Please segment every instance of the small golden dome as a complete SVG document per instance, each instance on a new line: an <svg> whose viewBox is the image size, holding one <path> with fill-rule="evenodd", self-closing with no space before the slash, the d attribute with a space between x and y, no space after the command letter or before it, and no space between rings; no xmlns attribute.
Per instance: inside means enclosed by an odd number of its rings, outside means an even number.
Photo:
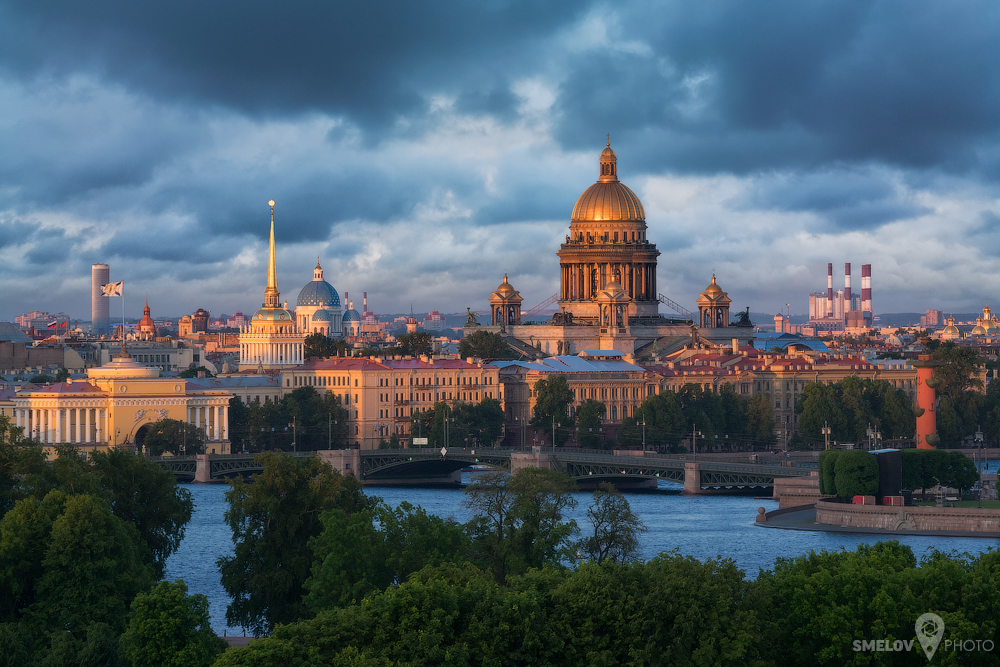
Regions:
<svg viewBox="0 0 1000 667"><path fill-rule="evenodd" d="M705 293L707 294L714 293L718 293L722 292L722 288L717 285L716 281L716 277L714 271L713 272L712 281L710 285L706 288Z"/></svg>
<svg viewBox="0 0 1000 667"><path fill-rule="evenodd" d="M504 279L502 283L501 283L495 291L501 295L506 295L513 294L515 291L512 285L508 281L507 273L505 270Z"/></svg>

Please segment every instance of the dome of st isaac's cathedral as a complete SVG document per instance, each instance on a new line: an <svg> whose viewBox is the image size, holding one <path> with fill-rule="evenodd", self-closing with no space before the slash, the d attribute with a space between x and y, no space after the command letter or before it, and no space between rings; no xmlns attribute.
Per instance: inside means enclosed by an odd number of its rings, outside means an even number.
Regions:
<svg viewBox="0 0 1000 667"><path fill-rule="evenodd" d="M645 221L645 214L642 204L633 191L619 181L617 175L617 158L609 142L600 157L601 173L598 182L589 187L578 199L574 207L571 221Z"/></svg>

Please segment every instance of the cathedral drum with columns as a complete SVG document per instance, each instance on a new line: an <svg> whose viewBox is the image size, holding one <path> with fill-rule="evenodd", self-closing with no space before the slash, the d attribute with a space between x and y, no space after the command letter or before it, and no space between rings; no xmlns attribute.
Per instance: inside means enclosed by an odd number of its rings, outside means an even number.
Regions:
<svg viewBox="0 0 1000 667"><path fill-rule="evenodd" d="M568 236L558 251L561 290L553 299L558 299L558 310L547 323L524 322L521 310L522 299L504 274L503 283L490 295L490 321L488 327L466 326L466 335L481 327L504 334L515 348L538 355L575 354L583 350L617 350L637 358L669 353L687 344L702 342L731 345L734 338L742 345L752 338L752 326L732 326L729 321L729 298L714 279L697 300L698 314L688 313L667 319L658 312L661 301L685 310L659 294L656 275L658 249L647 238L645 212L638 196L618 179L618 158L608 142L599 159L599 178L578 199L573 209Z"/></svg>

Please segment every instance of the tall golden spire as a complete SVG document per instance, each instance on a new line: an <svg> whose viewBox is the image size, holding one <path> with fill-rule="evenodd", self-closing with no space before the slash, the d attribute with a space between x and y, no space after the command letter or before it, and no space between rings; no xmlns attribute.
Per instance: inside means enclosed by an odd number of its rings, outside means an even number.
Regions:
<svg viewBox="0 0 1000 667"><path fill-rule="evenodd" d="M270 200L268 203L270 207L271 219L269 249L269 256L268 275L264 306L267 308L280 308L279 292L277 288L276 279L275 246L274 227L273 214L274 200Z"/></svg>

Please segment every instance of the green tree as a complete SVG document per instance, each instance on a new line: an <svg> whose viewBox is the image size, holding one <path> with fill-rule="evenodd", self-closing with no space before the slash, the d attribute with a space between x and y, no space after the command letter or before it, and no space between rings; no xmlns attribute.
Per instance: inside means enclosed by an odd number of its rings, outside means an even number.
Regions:
<svg viewBox="0 0 1000 667"><path fill-rule="evenodd" d="M45 374L36 375L29 379L29 383L38 385L51 384L55 382L55 377Z"/></svg>
<svg viewBox="0 0 1000 667"><path fill-rule="evenodd" d="M162 419L150 425L143 442L148 454L154 456L159 456L166 452L176 455L184 454L188 455L203 454L205 449L203 430L188 422L172 419Z"/></svg>
<svg viewBox="0 0 1000 667"><path fill-rule="evenodd" d="M580 446L588 448L598 448L603 440L601 432L602 420L606 411L606 406L598 400L588 399L581 403L576 412Z"/></svg>
<svg viewBox="0 0 1000 667"><path fill-rule="evenodd" d="M68 379L71 378L72 374L67 368L63 367L58 370L55 377L55 383L64 382Z"/></svg>
<svg viewBox="0 0 1000 667"><path fill-rule="evenodd" d="M342 509L349 514L368 507L369 501L362 492L360 484L353 476L343 477L317 458L295 458L269 452L256 455L255 460L263 465L263 471L248 483L239 478L231 479L226 495L229 506L225 518L233 534L234 554L217 560L223 586L232 599L226 613L227 620L231 625L249 628L256 634L267 634L276 624L292 622L306 616L308 611L303 602L304 588L312 562L309 540L322 532L321 513L334 509Z"/></svg>
<svg viewBox="0 0 1000 667"><path fill-rule="evenodd" d="M322 333L318 332L307 335L304 341L304 358L308 359L313 358L325 358L334 356L336 351L333 340Z"/></svg>
<svg viewBox="0 0 1000 667"><path fill-rule="evenodd" d="M624 563L640 559L639 542L639 535L647 530L645 525L631 508L626 498L610 483L603 481L594 493L591 505L587 511L587 516L592 526L593 533L578 543L579 553L599 564L607 560L614 563Z"/></svg>
<svg viewBox="0 0 1000 667"><path fill-rule="evenodd" d="M979 479L979 475L974 462L962 452L954 451L947 452L948 456L944 485L959 489L960 495L963 490L971 488Z"/></svg>
<svg viewBox="0 0 1000 667"><path fill-rule="evenodd" d="M410 356L431 355L433 352L433 343L431 333L418 331L416 332L400 335L397 339L398 354L405 356Z"/></svg>
<svg viewBox="0 0 1000 667"><path fill-rule="evenodd" d="M520 357L506 342L501 334L482 330L477 330L461 339L458 350L461 358L476 357L485 360L505 360L516 359Z"/></svg>
<svg viewBox="0 0 1000 667"><path fill-rule="evenodd" d="M121 449L113 449L107 452L95 452L91 458L93 474L99 481L102 496L106 499L114 515L134 526L147 549L148 561L157 579L163 576L167 559L178 549L193 513L194 505L191 495L187 490L179 487L173 474L138 454Z"/></svg>
<svg viewBox="0 0 1000 667"><path fill-rule="evenodd" d="M78 495L66 499L63 511L54 522L43 562L43 573L38 582L32 613L46 628L66 633L78 642L85 640L88 626L96 619L109 625L115 633L123 632L129 606L135 595L149 588L154 580L152 569L147 563L146 549L134 527L115 516L104 501L90 495Z"/></svg>
<svg viewBox="0 0 1000 667"><path fill-rule="evenodd" d="M878 466L874 456L870 452L863 450L845 450L836 457L835 467L835 483L837 495L843 498L848 498L858 495L874 495L878 489Z"/></svg>
<svg viewBox="0 0 1000 667"><path fill-rule="evenodd" d="M639 407L635 419L639 421L646 421L646 442L657 448L672 449L678 447L683 436L688 432L686 422L675 392L665 391L646 398Z"/></svg>
<svg viewBox="0 0 1000 667"><path fill-rule="evenodd" d="M194 667L211 665L227 645L211 629L207 598L203 595L188 595L186 586L182 580L172 582L162 581L149 591L138 594L132 603L128 618L127 628L120 638L121 654L131 667Z"/></svg>
<svg viewBox="0 0 1000 667"><path fill-rule="evenodd" d="M465 505L475 513L467 526L473 541L474 559L489 567L498 583L504 583L510 575L521 573L530 568L539 568L546 564L558 564L567 557L572 536L578 531L575 521L565 521L565 513L577 504L571 493L576 486L570 477L554 471L537 468L524 468L511 475L500 473L489 473L479 476L474 483L466 487Z"/></svg>
<svg viewBox="0 0 1000 667"><path fill-rule="evenodd" d="M570 429L573 424L573 420L569 413L569 406L574 402L574 395L567 382L565 376L557 375L537 381L533 389L535 396L535 405L532 419L529 423L534 428L548 434L551 439L554 435L553 446L562 446L568 438Z"/></svg>
<svg viewBox="0 0 1000 667"><path fill-rule="evenodd" d="M744 402L745 425L743 429L745 436L751 443L753 448L767 449L773 446L775 441L774 429L776 424L771 401L763 394L753 394Z"/></svg>
<svg viewBox="0 0 1000 667"><path fill-rule="evenodd" d="M333 510L323 514L324 532L309 542L315 556L311 574L304 587L309 591L304 603L315 611L359 601L370 593L403 583L414 573L427 566L436 566L443 563L464 561L468 547L468 539L462 526L453 520L427 514L423 509L403 502L396 509L381 503L373 510L365 510L349 515L341 510Z"/></svg>
<svg viewBox="0 0 1000 667"><path fill-rule="evenodd" d="M837 495L836 478L836 465L837 457L841 454L841 450L831 450L820 451L818 459L820 494Z"/></svg>
<svg viewBox="0 0 1000 667"><path fill-rule="evenodd" d="M179 378L187 379L198 378L199 372L203 372L206 378L214 376L205 366L197 366L199 367L185 369L178 374Z"/></svg>
<svg viewBox="0 0 1000 667"><path fill-rule="evenodd" d="M0 623L14 623L20 619L24 610L30 608L35 601L36 587L44 572L43 563L53 524L63 509L65 502L65 495L53 490L41 501L31 497L20 500L0 520Z"/></svg>

